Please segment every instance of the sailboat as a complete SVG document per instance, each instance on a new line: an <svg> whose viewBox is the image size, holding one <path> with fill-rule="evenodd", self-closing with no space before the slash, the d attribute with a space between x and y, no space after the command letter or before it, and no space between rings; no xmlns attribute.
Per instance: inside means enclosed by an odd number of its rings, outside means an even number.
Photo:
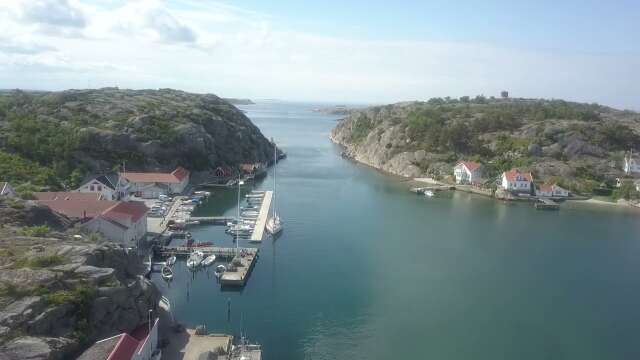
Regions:
<svg viewBox="0 0 640 360"><path fill-rule="evenodd" d="M267 230L270 234L275 235L282 231L283 227L283 224L276 210L276 180L277 182L276 176L277 170L276 172L277 164L277 147L274 141L274 175L273 196L272 213L271 217L267 220L266 225Z"/></svg>

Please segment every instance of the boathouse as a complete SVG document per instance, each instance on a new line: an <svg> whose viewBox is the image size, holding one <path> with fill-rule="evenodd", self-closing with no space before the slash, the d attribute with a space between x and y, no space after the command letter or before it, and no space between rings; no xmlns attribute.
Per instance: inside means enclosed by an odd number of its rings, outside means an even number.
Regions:
<svg viewBox="0 0 640 360"><path fill-rule="evenodd" d="M151 327L146 322L129 333L126 332L98 341L88 349L81 354L78 360L95 360L99 359L110 360L150 360L158 357L159 352L158 347L158 319L156 319Z"/></svg>
<svg viewBox="0 0 640 360"><path fill-rule="evenodd" d="M126 172L120 173L120 179L121 189L128 194L134 194L139 197L146 198L157 198L161 195L179 194L183 192L189 183L190 172L182 167L178 167L172 173L150 172Z"/></svg>
<svg viewBox="0 0 640 360"><path fill-rule="evenodd" d="M569 197L569 191L563 188L556 184L539 184L536 189L536 195L540 197Z"/></svg>

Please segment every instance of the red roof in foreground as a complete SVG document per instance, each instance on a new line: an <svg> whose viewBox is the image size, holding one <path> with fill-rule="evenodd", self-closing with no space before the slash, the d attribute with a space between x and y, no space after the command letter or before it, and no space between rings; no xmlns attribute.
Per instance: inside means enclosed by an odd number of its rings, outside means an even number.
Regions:
<svg viewBox="0 0 640 360"><path fill-rule="evenodd" d="M135 353L140 343L140 342L131 336L125 333L120 335L120 339L115 347L106 360L130 360Z"/></svg>
<svg viewBox="0 0 640 360"><path fill-rule="evenodd" d="M136 222L146 214L149 210L143 202L131 201L129 202L118 202L114 205L107 209L103 212L101 214L102 217L115 221L123 225L127 225L128 221L132 222Z"/></svg>
<svg viewBox="0 0 640 360"><path fill-rule="evenodd" d="M170 173L150 172L131 172L121 173L120 176L126 179L131 182L142 183L178 183L185 179L189 175L189 171L181 167L177 167L174 171Z"/></svg>
<svg viewBox="0 0 640 360"><path fill-rule="evenodd" d="M481 164L474 162L463 161L458 164L463 164L469 171L473 171L481 167Z"/></svg>
<svg viewBox="0 0 640 360"><path fill-rule="evenodd" d="M531 173L529 172L522 172L518 169L512 169L504 173L508 181L516 181L516 178L518 175L522 177L527 181L531 182L533 178Z"/></svg>
<svg viewBox="0 0 640 360"><path fill-rule="evenodd" d="M37 200L38 203L48 206L53 211L64 215L70 218L80 219L85 218L94 218L109 208L117 204L117 201L107 201L94 199L90 200L67 200L64 198L57 198L54 200Z"/></svg>

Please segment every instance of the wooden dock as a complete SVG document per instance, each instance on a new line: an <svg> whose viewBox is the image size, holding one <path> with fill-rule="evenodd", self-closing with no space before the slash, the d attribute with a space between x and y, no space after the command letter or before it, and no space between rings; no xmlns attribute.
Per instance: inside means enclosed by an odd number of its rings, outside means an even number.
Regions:
<svg viewBox="0 0 640 360"><path fill-rule="evenodd" d="M243 248L238 255L233 258L227 269L220 278L220 282L221 286L244 286L248 278L257 259L258 253L258 249L254 248Z"/></svg>
<svg viewBox="0 0 640 360"><path fill-rule="evenodd" d="M260 210L258 216L256 220L254 229L250 238L250 241L255 242L261 242L262 240L265 227L269 212L270 206L272 200L273 192L271 191L265 191L263 199Z"/></svg>
<svg viewBox="0 0 640 360"><path fill-rule="evenodd" d="M230 247L198 247L176 246L172 247L170 246L162 247L160 252L163 256L167 256L174 255L178 257L188 257L192 251L199 251L203 252L206 256L213 254L217 257L224 258L233 258L236 253L236 248ZM240 248L239 251L246 250L252 250L252 248Z"/></svg>
<svg viewBox="0 0 640 360"><path fill-rule="evenodd" d="M541 210L558 210L560 206L559 205L559 204L549 199L545 198L538 198L538 200L534 205L536 209Z"/></svg>
<svg viewBox="0 0 640 360"><path fill-rule="evenodd" d="M212 216L210 217L191 217L190 216L189 221L197 221L201 224L225 225L229 222L234 220L236 219L232 217L222 216Z"/></svg>
<svg viewBox="0 0 640 360"><path fill-rule="evenodd" d="M410 189L410 191L419 194L423 194L428 190L436 192L437 191L456 190L455 186L449 185L432 185L434 186L419 187L415 187Z"/></svg>

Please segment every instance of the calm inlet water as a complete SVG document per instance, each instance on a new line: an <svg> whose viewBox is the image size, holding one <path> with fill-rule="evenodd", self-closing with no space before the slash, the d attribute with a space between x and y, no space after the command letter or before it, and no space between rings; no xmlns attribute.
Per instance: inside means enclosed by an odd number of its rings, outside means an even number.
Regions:
<svg viewBox="0 0 640 360"><path fill-rule="evenodd" d="M273 136L289 157L279 164L278 208L285 222L285 230L277 240L266 238L260 246L260 257L246 287L240 291L221 291L210 269L192 275L180 261L172 284L155 279L172 302L176 318L189 326L205 323L210 331L239 334L241 327L251 340L263 344L265 359L640 359L640 218L638 212L565 205L559 212L540 212L525 204L504 204L473 195L456 193L428 199L409 193L405 183L339 157L340 150L327 139L337 118L310 112L316 105L267 102L242 108L267 137ZM217 192L200 214L234 214L236 197L233 191ZM191 230L198 241L212 241L221 245L233 245L222 227L204 226ZM269 175L257 188L270 188L273 180Z"/></svg>

